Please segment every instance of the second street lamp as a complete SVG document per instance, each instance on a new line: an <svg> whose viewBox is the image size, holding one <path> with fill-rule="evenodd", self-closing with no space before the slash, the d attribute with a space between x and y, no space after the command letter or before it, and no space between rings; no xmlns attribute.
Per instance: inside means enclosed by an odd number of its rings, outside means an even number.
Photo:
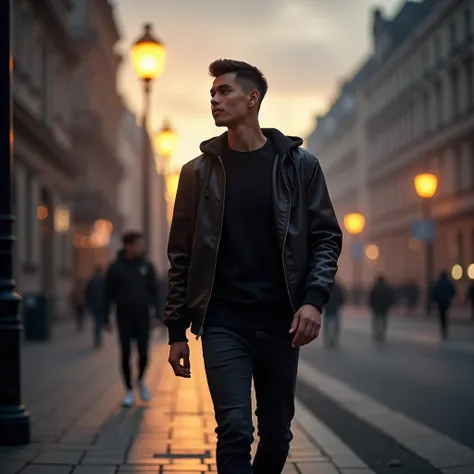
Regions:
<svg viewBox="0 0 474 474"><path fill-rule="evenodd" d="M156 150L161 157L168 158L173 155L176 147L178 137L176 132L171 126L169 121L165 120L162 127L155 137L155 142Z"/></svg>
<svg viewBox="0 0 474 474"><path fill-rule="evenodd" d="M163 72L166 60L166 50L164 44L152 34L152 25L148 23L144 25L144 31L142 35L134 44L131 50L131 54L132 64L138 77L142 80L144 96L144 107L142 121L143 144L142 171L143 188L142 193L143 231L146 248L149 252L150 224L150 153L148 127L148 120L150 105L151 84L153 80L160 76Z"/></svg>
<svg viewBox="0 0 474 474"><path fill-rule="evenodd" d="M359 301L358 290L357 286L361 283L362 277L362 270L361 263L363 256L363 251L364 251L362 243L358 240L357 236L361 234L365 227L365 218L362 214L354 212L355 213L350 213L344 216L344 226L346 230L352 237L351 247L353 279L353 298L356 305Z"/></svg>
<svg viewBox="0 0 474 474"><path fill-rule="evenodd" d="M426 315L429 317L431 313L431 292L434 276L434 224L431 211L431 200L436 193L438 185L438 178L435 174L429 173L422 173L415 176L414 182L415 191L422 200L422 219L420 223L421 227L422 240L424 241L425 253L425 275L426 307Z"/></svg>

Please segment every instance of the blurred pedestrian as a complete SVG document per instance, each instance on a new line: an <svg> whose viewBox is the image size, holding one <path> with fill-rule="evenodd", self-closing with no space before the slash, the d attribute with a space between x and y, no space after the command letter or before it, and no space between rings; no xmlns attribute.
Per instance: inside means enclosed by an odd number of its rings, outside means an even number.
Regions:
<svg viewBox="0 0 474 474"><path fill-rule="evenodd" d="M142 401L150 401L150 393L144 378L148 360L150 329L157 326L157 320L160 316L159 287L153 263L144 256L145 247L142 234L135 231L124 233L122 240L123 248L118 252L116 260L108 267L105 280L105 292L104 325L107 332L112 330L109 320L110 305L115 302L116 317L121 353L122 373L126 389L126 393L122 403L124 407L131 407L135 402L130 366L131 346L132 341L136 342L139 357L138 366L138 380L137 384ZM155 317L150 320L150 311L151 307Z"/></svg>
<svg viewBox="0 0 474 474"><path fill-rule="evenodd" d="M96 348L100 348L102 344L102 335L104 312L104 274L100 266L96 266L93 274L87 283L85 297L85 305L91 314L93 319L93 326L94 344Z"/></svg>
<svg viewBox="0 0 474 474"><path fill-rule="evenodd" d="M191 376L189 349L186 336L188 327L202 342L203 354L209 388L213 400L217 425L217 469L220 474L276 474L281 472L286 461L292 436L290 428L294 412L294 401L299 349L318 337L321 324L321 313L330 295L342 243L342 235L330 200L322 170L316 158L301 148L303 139L286 136L276 129L260 129L258 111L267 89L266 79L257 68L243 62L223 59L215 61L208 69L214 80L211 92L211 106L215 125L228 128L228 132L201 144L202 155L184 166L181 171L170 232L168 251L170 266L165 322L168 328L170 348L169 361L176 375L187 378ZM253 378L255 386L260 443L251 467L251 448L253 436L251 388Z"/></svg>
<svg viewBox="0 0 474 474"><path fill-rule="evenodd" d="M71 294L71 304L73 308L75 321L76 321L76 329L78 332L82 332L84 323L85 307L85 284L82 279L78 279L74 282Z"/></svg>
<svg viewBox="0 0 474 474"><path fill-rule="evenodd" d="M342 285L336 280L332 289L330 298L324 310L324 315L323 332L325 345L332 348L337 346L338 344L340 333L340 326L341 310L346 298L345 295L345 291Z"/></svg>
<svg viewBox="0 0 474 474"><path fill-rule="evenodd" d="M474 281L472 281L469 286L467 290L466 298L469 305L470 306L471 314L472 319L474 319Z"/></svg>
<svg viewBox="0 0 474 474"><path fill-rule="evenodd" d="M388 315L390 310L394 303L394 289L388 284L383 276L378 276L369 293L369 305L372 311L372 332L374 341L382 343L385 342L388 322Z"/></svg>
<svg viewBox="0 0 474 474"><path fill-rule="evenodd" d="M456 293L454 286L450 279L447 271L443 271L437 281L434 285L432 291L432 301L436 304L438 311L439 324L441 337L444 340L448 338L449 326L449 311Z"/></svg>

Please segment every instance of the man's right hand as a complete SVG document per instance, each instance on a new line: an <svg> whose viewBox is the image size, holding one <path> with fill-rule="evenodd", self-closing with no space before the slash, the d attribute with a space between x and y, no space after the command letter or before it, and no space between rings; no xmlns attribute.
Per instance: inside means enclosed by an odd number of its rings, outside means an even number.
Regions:
<svg viewBox="0 0 474 474"><path fill-rule="evenodd" d="M168 360L176 376L186 378L191 378L190 363L190 352L189 347L187 342L175 342L170 345L169 358ZM181 360L183 360L183 364L181 364Z"/></svg>

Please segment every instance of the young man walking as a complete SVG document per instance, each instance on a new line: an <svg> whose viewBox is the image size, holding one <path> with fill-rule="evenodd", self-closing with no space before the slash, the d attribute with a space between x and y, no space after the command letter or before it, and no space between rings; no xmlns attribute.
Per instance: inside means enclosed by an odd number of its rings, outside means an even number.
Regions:
<svg viewBox="0 0 474 474"><path fill-rule="evenodd" d="M145 258L143 237L141 233L132 231L125 234L122 239L123 247L118 253L116 260L109 266L105 279L105 306L104 325L107 332L112 330L109 318L110 306L115 302L116 312L116 319L121 351L121 361L122 373L126 389L126 393L122 403L124 407L131 407L135 401L130 366L131 346L132 340L136 341L139 356L138 365L138 387L140 396L143 401L150 401L150 393L145 382L144 377L148 362L148 347L150 331L150 327L156 327L157 319L150 320L150 308L153 308L156 318L160 318L159 290L155 270L152 263Z"/></svg>
<svg viewBox="0 0 474 474"><path fill-rule="evenodd" d="M301 147L303 139L285 136L276 129L260 129L257 112L267 91L267 81L257 68L243 62L231 60L217 60L210 65L210 73L214 80L211 90L211 110L216 125L229 129L225 134L201 143L202 155L185 165L181 171L169 239L169 290L165 312L165 323L168 328L170 348L169 361L176 375L187 378L191 376L186 330L191 326L191 331L202 339L204 361L217 424L217 466L219 474L276 474L282 471L289 451L299 350L318 336L321 324L321 311L330 296L342 243L342 236L318 161ZM250 450L253 439L251 392L252 378L255 386L260 441L252 469Z"/></svg>

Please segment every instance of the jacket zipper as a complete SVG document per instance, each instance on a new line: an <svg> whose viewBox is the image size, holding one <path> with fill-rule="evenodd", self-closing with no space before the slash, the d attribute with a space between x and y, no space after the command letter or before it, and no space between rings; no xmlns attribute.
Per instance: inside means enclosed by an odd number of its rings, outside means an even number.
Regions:
<svg viewBox="0 0 474 474"><path fill-rule="evenodd" d="M216 252L216 257L213 270L213 273L209 295L206 305L203 317L200 328L196 337L196 341L202 336L205 320L207 314L208 308L212 294L214 284L217 262L217 258L221 239L223 224L225 206L226 188L226 174L224 165L222 160L220 156L218 156L219 161L221 165L224 175L224 182L223 199L221 219Z"/></svg>
<svg viewBox="0 0 474 474"><path fill-rule="evenodd" d="M292 203L291 198L291 191L286 181L285 175L283 171L283 165L285 157L283 155L281 166L281 170L284 183L288 191L289 199L289 208L286 228L285 231L282 249L282 260L285 282L287 291L289 299L293 312L296 312L292 299L290 289L288 284L288 280L285 263L285 258L284 254L288 231L289 231L289 227L291 208Z"/></svg>

